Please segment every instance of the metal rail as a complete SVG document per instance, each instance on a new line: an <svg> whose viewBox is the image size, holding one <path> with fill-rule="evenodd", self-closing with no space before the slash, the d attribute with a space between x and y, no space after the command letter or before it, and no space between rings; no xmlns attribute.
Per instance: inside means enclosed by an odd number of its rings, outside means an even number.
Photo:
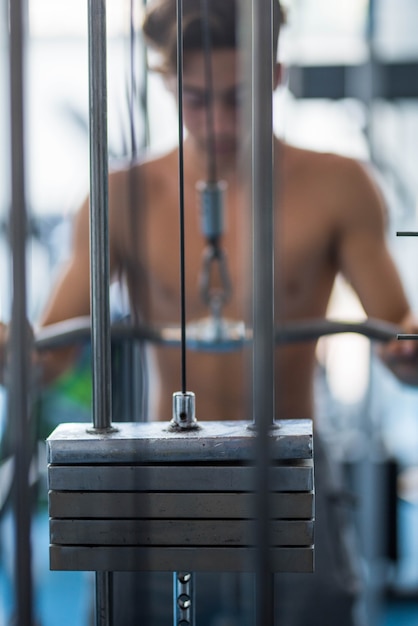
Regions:
<svg viewBox="0 0 418 626"><path fill-rule="evenodd" d="M105 431L111 427L111 393L110 389L111 373L110 338L109 271L108 196L107 107L106 60L106 0L89 0L88 7L89 43L89 93L90 113L89 117L90 139L90 257L92 338L94 369L93 367L93 414L94 428Z"/></svg>
<svg viewBox="0 0 418 626"><path fill-rule="evenodd" d="M33 613L33 588L31 574L31 544L30 540L31 498L29 481L30 451L29 415L30 371L30 343L27 330L27 295L26 249L28 226L28 220L26 199L24 98L25 92L25 64L26 24L27 18L26 3L21 0L9 1L10 91L10 151L11 203L9 217L9 241L11 249L13 294L12 299L12 321L10 330L9 359L7 375L9 383L8 416L13 438L14 462L13 485L13 503L15 543L14 548L14 569L13 573L16 592L14 623L18 626L32 626L34 618Z"/></svg>
<svg viewBox="0 0 418 626"><path fill-rule="evenodd" d="M254 500L255 509L257 513L255 526L257 546L255 558L256 626L274 625L274 598L271 562L272 531L271 526L271 509L269 485L269 469L272 462L270 432L275 423L275 379L274 272L274 203L273 122L272 101L273 87L272 0L251 0L252 15L249 42L252 49L251 61L252 103L252 160L252 200L251 204L252 224L252 317L253 331L252 352L252 426L257 432L255 447L256 459L255 475L257 484Z"/></svg>
<svg viewBox="0 0 418 626"><path fill-rule="evenodd" d="M111 431L112 407L110 325L109 276L108 174L107 114L106 0L88 0L89 101L90 190L90 232L91 326L93 361L93 429L103 433ZM111 603L112 597L112 572L104 571L96 571L96 626L112 626L113 622Z"/></svg>
<svg viewBox="0 0 418 626"><path fill-rule="evenodd" d="M400 334L400 329L397 325L380 320L370 319L360 322L312 318L288 323L276 327L275 332L276 345L281 345L318 340L320 337L344 333L355 333L366 337L373 341L386 342L407 336ZM53 350L76 344L90 341L91 335L91 327L90 318L86 316L71 319L44 327L35 331L35 348L40 351ZM125 323L116 322L111 325L111 340L117 342L130 341L134 340L153 343L171 347L179 347L181 339L180 328L175 326L153 327L144 325L130 326ZM253 331L242 327L243 331L237 332L236 336L223 340L208 341L192 332L188 333L187 344L189 349L205 351L241 350L247 341L251 341ZM408 339L416 337L408 335Z"/></svg>

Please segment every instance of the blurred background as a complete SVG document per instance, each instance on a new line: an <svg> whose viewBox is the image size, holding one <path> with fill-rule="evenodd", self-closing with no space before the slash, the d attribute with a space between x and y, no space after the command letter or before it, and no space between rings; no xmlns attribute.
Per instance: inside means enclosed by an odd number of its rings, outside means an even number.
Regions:
<svg viewBox="0 0 418 626"><path fill-rule="evenodd" d="M300 146L352 156L370 164L385 194L388 208L388 238L414 309L418 309L418 250L416 238L397 238L398 230L417 230L418 190L418 72L418 0L286 0L287 23L282 32L279 54L285 68L285 79L274 98L274 123L277 134ZM418 623L418 392L402 386L380 366L367 339L350 334L321 340L318 347L317 408L336 457L344 464L358 504L355 514L365 556L364 567L368 583L367 606L370 626L407 626ZM30 234L27 253L29 316L34 323L41 312L58 267L66 259L71 231L71 218L89 188L88 117L87 13L86 0L27 0L28 28L25 87L27 201L30 215ZM177 143L176 107L157 76L145 73L146 60L139 32L141 0L108 0L108 138L111 167L149 151L158 152ZM86 573L48 572L48 532L46 508L46 483L40 479L33 519L33 574L36 618L40 626L88 626L92 607L92 577ZM38 475L45 475L44 438L59 421L90 420L89 349L77 372L69 374L36 401ZM6 393L0 387L0 431L2 442L2 465L0 477L0 626L9 625L14 605L12 518L7 496L14 469L8 464ZM1 98L0 105L0 185L0 319L10 320L11 290L7 219L10 199L8 150L10 113L8 97ZM343 278L337 281L329 312L330 317L357 320L365 318L363 310ZM0 79L3 95L8 93L7 2L1 2Z"/></svg>

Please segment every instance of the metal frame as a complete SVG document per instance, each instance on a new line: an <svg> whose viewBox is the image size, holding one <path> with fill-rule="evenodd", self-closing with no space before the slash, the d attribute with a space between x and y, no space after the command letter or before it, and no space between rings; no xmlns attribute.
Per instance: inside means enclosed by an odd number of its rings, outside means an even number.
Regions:
<svg viewBox="0 0 418 626"><path fill-rule="evenodd" d="M8 392L9 396L8 417L13 432L14 478L12 489L15 532L15 558L14 569L16 596L15 618L17 626L31 626L33 622L33 597L30 554L31 494L29 483L29 469L31 458L29 420L30 370L29 366L31 345L28 334L26 287L26 244L28 221L25 191L26 187L25 174L25 121L24 117L26 20L27 20L26 5L22 0L9 0L10 110L11 121L10 144L11 179L11 204L9 217L12 264L12 319L8 352Z"/></svg>
<svg viewBox="0 0 418 626"><path fill-rule="evenodd" d="M103 433L112 431L111 359L109 286L110 282L109 262L108 203L108 166L107 115L106 0L88 0L89 93L90 169L90 264L91 286L91 314L93 369L93 430ZM113 622L112 611L112 573L107 571L97 571L96 576L96 626L111 626Z"/></svg>
<svg viewBox="0 0 418 626"><path fill-rule="evenodd" d="M268 491L264 490L270 459L265 453L274 419L274 399L271 393L274 384L273 349L274 341L304 340L335 332L359 332L380 340L389 340L398 333L397 329L390 325L367 323L358 325L318 322L312 327L312 322L275 329L273 324L272 269L273 242L271 236L273 230L271 205L272 199L271 161L267 144L272 134L266 120L270 120L269 98L255 98L253 147L254 161L253 205L259 209L254 215L254 337L240 336L233 348L242 348L245 342L254 339L254 380L253 415L258 434L258 478L261 516L259 536L267 539L261 542L257 562L259 580L258 595L261 611L258 615L258 624L272 623L272 601L268 561L270 544L267 521L272 504ZM22 0L10 0L11 179L12 200L10 215L10 239L13 263L13 308L9 355L10 401L10 419L14 425L15 468L14 501L17 534L16 555L17 625L24 626L32 624L32 586L30 570L30 494L28 478L30 460L27 403L31 386L29 360L31 344L27 339L25 253L28 226L25 194L24 123L24 87L25 9ZM92 70L90 77L91 101L90 111L91 181L92 318L90 324L74 329L69 324L68 336L53 337L54 329L43 330L34 340L40 349L81 335L92 335L95 357L93 437L105 433L112 436L112 411L110 391L110 338L119 330L110 328L107 286L108 282L108 255L101 252L108 248L107 217L107 164L105 59L106 53L105 0L89 0L90 66ZM358 78L369 76L370 64L360 66L304 67L290 69L290 88L297 97L341 98L354 95L362 98L362 83ZM385 63L373 59L373 66L379 80L371 87L367 84L363 94L366 99L377 96L387 99L418 98L418 63ZM270 62L268 47L261 44L268 41L269 8L266 0L251 4L254 47L254 66L264 68L265 72L254 72L252 80L255 93L263 94L271 85L268 69ZM105 569L97 574L97 624L110 625L112 576ZM171 345L177 345L176 331L168 335L145 329L130 329L126 332ZM194 620L183 611L190 607L183 606L176 619ZM206 349L197 336L194 349ZM184 590L185 581L180 581L179 596ZM261 116L264 124L257 126Z"/></svg>
<svg viewBox="0 0 418 626"><path fill-rule="evenodd" d="M28 399L30 395L30 378L29 355L32 344L27 339L25 251L26 247L27 217L25 196L24 137L24 31L25 13L23 0L10 0L10 43L11 150L12 202L10 216L10 226L13 267L13 320L10 343L10 417L15 425L15 457L16 461L15 490L16 533L19 538L16 561L17 617L18 626L32 625L32 593L30 569L30 502L28 475L30 458L28 434ZM289 340L289 335L274 327L272 210L273 194L271 142L272 133L270 99L259 97L255 99L253 136L254 170L253 192L254 220L254 320L254 351L253 370L254 382L253 415L259 444L255 451L259 461L257 476L262 514L260 518L259 537L263 538L258 556L258 597L261 608L258 618L258 624L272 623L272 601L268 562L270 545L268 520L271 504L265 478L270 468L270 457L264 453L270 442L271 428L274 424L274 341L279 337ZM105 0L89 0L90 134L91 158L91 213L92 319L87 332L92 335L95 370L92 437L104 436L109 442L115 433L112 426L110 348L111 334L108 297L109 270L108 266L106 60ZM255 70L252 76L254 91L260 96L271 89L271 49L268 44L271 7L268 0L252 1L250 6ZM417 63L404 64L378 64L386 73L384 98L418 97L416 87ZM111 575L105 570L97 577L97 625L111 625ZM326 86L335 84L332 94L322 88L322 97L342 97L347 91L354 68L322 68L323 73L334 72L339 81L326 80ZM397 332L394 327L374 328L366 323L363 334L375 333L378 339L389 339ZM49 329L49 337L36 337L36 345L41 348L54 340ZM301 327L291 336L305 338L312 335L312 329ZM314 92L304 78L305 88L299 94L310 98ZM319 68L299 68L306 78ZM323 335L324 326L313 330ZM290 73L292 87L296 69ZM399 78L398 84L391 78L392 73Z"/></svg>
<svg viewBox="0 0 418 626"><path fill-rule="evenodd" d="M106 0L88 0L89 94L90 164L90 263L91 285L91 318L93 361L93 418L94 428L101 432L111 428L111 368L110 347L109 260L108 205L108 163L107 130L106 27Z"/></svg>

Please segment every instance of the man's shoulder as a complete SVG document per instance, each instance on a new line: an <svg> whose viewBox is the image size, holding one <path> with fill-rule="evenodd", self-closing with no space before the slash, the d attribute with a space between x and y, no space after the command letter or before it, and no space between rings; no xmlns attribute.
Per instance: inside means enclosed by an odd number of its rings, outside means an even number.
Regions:
<svg viewBox="0 0 418 626"><path fill-rule="evenodd" d="M372 170L371 164L361 159L330 152L323 152L287 145L284 148L285 159L288 163L288 171L293 180L302 180L310 186L321 187L328 197L336 195L344 205L344 198L349 202L358 202L380 194L375 174Z"/></svg>
<svg viewBox="0 0 418 626"><path fill-rule="evenodd" d="M176 167L178 160L178 148L174 148L170 150L160 153L150 153L137 164L142 170L150 175L156 176L160 176L172 171Z"/></svg>
<svg viewBox="0 0 418 626"><path fill-rule="evenodd" d="M328 151L322 151L305 148L289 144L283 144L282 148L285 158L290 165L299 170L304 170L322 174L328 176L331 174L346 177L356 176L365 171L365 165L358 159Z"/></svg>
<svg viewBox="0 0 418 626"><path fill-rule="evenodd" d="M137 178L141 178L149 183L160 182L171 177L175 169L177 161L177 149L159 154L153 154L138 158L134 162L118 163L113 166L110 173L110 180L113 185L125 185L128 179Z"/></svg>
<svg viewBox="0 0 418 626"><path fill-rule="evenodd" d="M288 175L288 179L300 188L302 183L306 194L310 193L311 199L315 196L319 205L331 207L333 214L346 216L349 214L354 217L361 212L365 215L372 215L376 218L379 213L385 212L385 204L382 191L378 184L370 163L351 157L329 152L321 152L289 145L283 148Z"/></svg>

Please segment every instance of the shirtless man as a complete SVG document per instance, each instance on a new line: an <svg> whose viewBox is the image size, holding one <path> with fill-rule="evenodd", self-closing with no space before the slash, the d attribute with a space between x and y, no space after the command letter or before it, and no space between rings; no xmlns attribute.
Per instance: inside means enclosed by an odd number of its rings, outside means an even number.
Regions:
<svg viewBox="0 0 418 626"><path fill-rule="evenodd" d="M381 196L363 166L353 160L330 154L322 154L293 147L275 139L275 179L281 192L276 199L276 299L281 321L324 317L336 274L342 272L357 293L368 316L396 323L410 331L414 323L402 285L385 243L385 212ZM179 320L178 149L109 176L110 270L113 277L127 276L133 307L141 311L141 318L153 324L174 324ZM225 20L225 26L212 35L213 108L216 163L221 178L227 182L227 229L222 239L222 248L227 251L233 294L224 311L226 318L245 319L248 284L244 255L243 208L246 190L238 164L240 140L240 81L234 31ZM196 184L205 179L207 166L207 87L205 83L204 55L194 42L201 26L199 20L184 33L184 123L188 133L184 145L185 174L184 178L187 270L187 320L205 317L209 311L199 295L197 284L205 241L199 226ZM190 354L188 358L188 388L196 394L198 419L242 419L244 396L240 354ZM89 215L87 198L76 217L71 258L61 274L41 320L42 326L89 313ZM312 416L312 382L315 363L315 343L311 342L281 349L278 355L277 398L277 418L295 418ZM163 8L159 12L150 6L144 28L150 44L162 54L161 66L168 89L176 93L175 62L175 42L175 1L155 3ZM152 419L170 420L172 393L180 388L178 351L161 349L156 353L162 393L158 410ZM418 378L415 362L415 343L395 342L385 347L385 357L396 369L397 375L407 382L416 383ZM61 354L44 355L45 379L49 378L65 365ZM227 21L230 3L210 1L211 10ZM198 0L185 1L184 15L198 13ZM132 285L131 268L136 268L137 285ZM141 303L139 294L145 295L146 307ZM138 204L132 208L133 196Z"/></svg>
<svg viewBox="0 0 418 626"><path fill-rule="evenodd" d="M276 297L280 321L324 317L336 275L342 271L358 295L368 316L399 324L408 333L417 328L396 269L385 243L385 211L380 193L363 166L348 158L296 148L275 139L275 179L278 191L275 202L277 276ZM109 175L110 265L112 277L126 276L133 310L147 322L159 325L179 323L178 148L168 153ZM223 313L234 320L245 318L248 285L244 255L243 210L246 190L238 162L240 139L240 83L235 27L235 0L210 0L213 86L214 146L218 172L227 185L227 228L221 243L227 253L233 293ZM187 136L184 142L185 175L186 269L187 318L191 320L209 315L198 291L197 282L205 242L199 226L196 184L205 179L207 167L207 105L209 97L202 52L200 3L196 0L184 0L184 80L183 113ZM196 394L198 420L242 419L247 416L241 353L204 354L188 353L188 388ZM89 220L87 199L76 217L71 258L60 276L41 321L42 326L89 313ZM277 360L276 405L278 419L313 417L313 378L315 363L315 342L311 342L278 349ZM143 29L149 44L160 54L161 68L168 89L175 94L175 0L157 0L148 6ZM178 350L156 349L161 392L159 406L150 419L170 420L172 393L180 389ZM382 350L382 356L400 379L412 384L418 383L417 355L414 342L392 342ZM327 626L354 624L351 594L348 600L337 594L334 606L341 614L327 617L322 604L318 617L314 618L313 604L292 621L279 624ZM73 357L72 352L42 355L45 379L57 374ZM274 0L274 43L277 47L280 16L278 3ZM319 571L328 569L328 565L321 566L320 546L317 561ZM330 591L325 591L327 607L333 605ZM309 582L306 577L299 588L299 596ZM317 586L314 592L316 603L320 592ZM129 624L124 617L118 623ZM351 585L343 579L342 587ZM281 72L277 67L277 83Z"/></svg>

